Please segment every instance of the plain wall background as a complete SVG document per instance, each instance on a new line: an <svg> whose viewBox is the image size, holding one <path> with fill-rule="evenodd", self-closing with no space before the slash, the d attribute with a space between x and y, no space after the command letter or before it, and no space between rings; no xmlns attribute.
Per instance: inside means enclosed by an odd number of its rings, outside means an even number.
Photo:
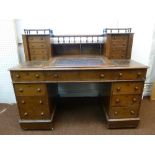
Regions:
<svg viewBox="0 0 155 155"><path fill-rule="evenodd" d="M132 53L132 59L138 61L147 65L149 64L150 53L152 50L153 44L152 46L154 24L155 22L154 16L155 12L153 6L154 6L152 1L146 0L143 1L121 0L114 1L110 0L106 1L102 0L85 1L79 0L74 1L69 0L59 1L61 0L46 1L42 2L38 1L27 1L24 3L19 2L17 6L14 9L14 2L10 2L8 6L7 0L6 0L5 7L1 5L0 8L4 15L6 11L4 8L8 8L10 14L14 18L20 18L16 22L17 25L18 35L21 36L22 28L50 28L54 30L54 34L88 34L102 33L104 27L131 27L135 33L134 37ZM0 103L3 102L14 103L15 101L14 95L12 87L9 72L6 70L18 63L18 53L16 47L16 32L14 28L14 22L15 21L11 20L10 24L5 20L1 20L0 24L1 34L7 36L7 45L5 46L5 50L0 49L0 62L4 62L4 63L0 63L0 68L1 72L0 79ZM0 45L2 47L3 38L1 36ZM5 28L4 24L9 25L9 30ZM10 43L13 43L13 47L9 48ZM20 42L20 37L19 37L17 42ZM12 34L10 38L10 33Z"/></svg>

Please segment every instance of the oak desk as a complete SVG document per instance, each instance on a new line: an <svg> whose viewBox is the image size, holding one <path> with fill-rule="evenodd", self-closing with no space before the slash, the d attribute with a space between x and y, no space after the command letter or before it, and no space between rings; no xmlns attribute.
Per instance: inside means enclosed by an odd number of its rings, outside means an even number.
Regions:
<svg viewBox="0 0 155 155"><path fill-rule="evenodd" d="M107 88L105 97L103 95L103 105L106 116L108 127L111 128L136 127L139 121L139 113L144 83L147 67L137 62L131 60L125 59L114 59L110 60L105 57L101 56L70 56L58 56L48 60L49 61L28 61L15 67L10 70L17 102L19 110L20 116L19 123L23 129L50 129L54 114L56 104L58 96L58 90L57 88L59 83L68 83L72 82L79 83L101 83L105 84Z"/></svg>

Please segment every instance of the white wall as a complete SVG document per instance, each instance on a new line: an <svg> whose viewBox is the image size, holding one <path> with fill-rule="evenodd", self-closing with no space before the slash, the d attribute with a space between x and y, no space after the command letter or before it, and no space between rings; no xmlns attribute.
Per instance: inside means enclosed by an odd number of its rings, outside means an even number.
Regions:
<svg viewBox="0 0 155 155"><path fill-rule="evenodd" d="M52 0L48 1L44 0L44 3L40 1L32 1L28 2L28 0L24 3L18 3L17 8L13 7L14 0L9 6L6 2L6 7L10 9L9 13L13 15L14 11L20 18L16 22L19 31L18 36L20 36L18 42L21 42L21 32L23 28L50 28L54 30L54 34L85 34L102 33L103 28L108 27L129 27L133 28L133 32L135 33L133 45L132 55L132 59L136 60L147 65L149 64L149 58L152 44L152 40L153 26L155 22L154 14L155 14L153 1L147 0L140 1L130 0L93 0L86 1L88 0L75 0L77 1L69 0ZM4 21L0 22L1 28L0 26L0 49L0 89L0 102L8 102L10 103L15 102L14 94L13 92L9 74L7 71L8 68L18 63L17 52L15 38L14 26L12 20L10 21ZM5 46L3 43L3 36L8 36L5 41ZM29 18L24 19L22 18L26 16Z"/></svg>
<svg viewBox="0 0 155 155"><path fill-rule="evenodd" d="M11 82L10 74L8 70L10 68L18 64L17 47L16 37L15 30L14 20L0 20L0 103L15 103L15 98L12 85Z"/></svg>

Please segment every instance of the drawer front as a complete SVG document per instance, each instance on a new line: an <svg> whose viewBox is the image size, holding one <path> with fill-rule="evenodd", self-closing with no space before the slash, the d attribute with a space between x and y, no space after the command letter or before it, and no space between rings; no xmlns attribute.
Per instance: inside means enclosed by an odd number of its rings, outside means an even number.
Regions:
<svg viewBox="0 0 155 155"><path fill-rule="evenodd" d="M46 76L45 74L46 78L46 80L53 81L63 82L64 81L79 81L79 72L75 71L55 71L51 72L46 72Z"/></svg>
<svg viewBox="0 0 155 155"><path fill-rule="evenodd" d="M45 48L41 49L30 49L30 54L33 55L47 55L48 57L48 52L46 48L44 49Z"/></svg>
<svg viewBox="0 0 155 155"><path fill-rule="evenodd" d="M127 42L128 40L129 35L127 34L111 34L111 40L114 41L118 41L119 42L120 41Z"/></svg>
<svg viewBox="0 0 155 155"><path fill-rule="evenodd" d="M44 36L28 36L28 41L29 43L34 42L45 42L46 41L46 37Z"/></svg>
<svg viewBox="0 0 155 155"><path fill-rule="evenodd" d="M130 106L139 105L141 102L141 95L113 95L112 97L111 104L112 106L116 107L120 107L123 106L121 107L127 106L125 107Z"/></svg>
<svg viewBox="0 0 155 155"><path fill-rule="evenodd" d="M35 54L31 54L31 60L48 60L50 58L46 55L42 54L39 55Z"/></svg>
<svg viewBox="0 0 155 155"><path fill-rule="evenodd" d="M43 97L17 97L17 102L18 106L21 119L49 119L50 117L50 109L49 104L47 98Z"/></svg>
<svg viewBox="0 0 155 155"><path fill-rule="evenodd" d="M125 59L126 57L126 50L125 52L123 51L114 51L116 52L111 52L110 54L110 58L117 59Z"/></svg>
<svg viewBox="0 0 155 155"><path fill-rule="evenodd" d="M47 94L47 92L46 88L44 84L14 84L14 89L17 97L18 96L45 96L43 95Z"/></svg>
<svg viewBox="0 0 155 155"><path fill-rule="evenodd" d="M143 82L119 82L111 84L113 85L112 88L112 94L141 94L143 91L143 86L144 86Z"/></svg>
<svg viewBox="0 0 155 155"><path fill-rule="evenodd" d="M39 48L47 48L47 47L46 43L29 43L29 48L31 49L36 48L34 49Z"/></svg>
<svg viewBox="0 0 155 155"><path fill-rule="evenodd" d="M118 70L115 75L116 79L119 80L144 80L146 75L146 70L139 69L135 69L133 70Z"/></svg>
<svg viewBox="0 0 155 155"><path fill-rule="evenodd" d="M21 71L19 72L11 72L12 80L15 81L43 81L44 79L44 74L42 72L38 72L34 71L34 72Z"/></svg>
<svg viewBox="0 0 155 155"><path fill-rule="evenodd" d="M129 107L112 107L109 112L110 119L111 118L115 119L124 118L133 118L138 117L139 113L139 105L135 106Z"/></svg>
<svg viewBox="0 0 155 155"><path fill-rule="evenodd" d="M80 71L80 80L83 81L99 81L110 80L114 80L115 78L114 72L112 71L94 71L90 70L92 71Z"/></svg>

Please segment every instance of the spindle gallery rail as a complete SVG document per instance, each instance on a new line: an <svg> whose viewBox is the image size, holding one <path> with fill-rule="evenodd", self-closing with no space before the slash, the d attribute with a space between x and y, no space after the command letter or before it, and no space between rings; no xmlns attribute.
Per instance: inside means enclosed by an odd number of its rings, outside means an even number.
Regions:
<svg viewBox="0 0 155 155"><path fill-rule="evenodd" d="M59 44L69 44L67 43L72 44L77 44L88 43L89 45L89 43L93 44L91 43L97 44L101 44L101 43L103 44L104 39L104 35L54 35L52 36L51 36L54 43Z"/></svg>
<svg viewBox="0 0 155 155"><path fill-rule="evenodd" d="M24 33L27 35L52 35L53 33L54 32L50 29L24 29Z"/></svg>
<svg viewBox="0 0 155 155"><path fill-rule="evenodd" d="M103 29L103 34L112 33L131 33L131 30L133 29L129 28L107 28Z"/></svg>

